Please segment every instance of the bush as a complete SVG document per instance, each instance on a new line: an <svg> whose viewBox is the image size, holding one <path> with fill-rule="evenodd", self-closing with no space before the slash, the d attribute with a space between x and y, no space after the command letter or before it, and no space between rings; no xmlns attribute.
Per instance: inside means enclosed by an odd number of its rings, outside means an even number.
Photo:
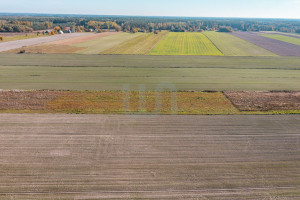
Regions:
<svg viewBox="0 0 300 200"><path fill-rule="evenodd" d="M233 32L232 28L230 27L220 27L219 32Z"/></svg>
<svg viewBox="0 0 300 200"><path fill-rule="evenodd" d="M297 31L295 32L300 34L300 29L296 30Z"/></svg>

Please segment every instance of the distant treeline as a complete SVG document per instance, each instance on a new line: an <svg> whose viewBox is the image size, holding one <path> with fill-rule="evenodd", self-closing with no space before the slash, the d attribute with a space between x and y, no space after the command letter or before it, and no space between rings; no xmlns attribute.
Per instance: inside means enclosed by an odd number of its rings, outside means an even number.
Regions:
<svg viewBox="0 0 300 200"><path fill-rule="evenodd" d="M50 29L58 26L61 27L70 27L71 29L78 30L78 28L85 30L92 29L115 29L118 31L136 32L137 30L146 32L150 32L158 30L168 30L174 32L182 32L189 31L191 32L207 30L231 30L238 31L236 30L245 31L270 31L293 32L300 32L300 20L286 19L249 19L227 18L202 18L180 17L141 17L119 16L94 16L72 15L41 15L27 14L23 16L20 14L18 15L0 14L0 32L28 32L36 30L41 30Z"/></svg>

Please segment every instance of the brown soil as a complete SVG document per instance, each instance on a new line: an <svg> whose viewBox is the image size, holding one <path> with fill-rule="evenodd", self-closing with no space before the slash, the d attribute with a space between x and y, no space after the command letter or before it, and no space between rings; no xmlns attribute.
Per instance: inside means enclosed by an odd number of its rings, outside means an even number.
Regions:
<svg viewBox="0 0 300 200"><path fill-rule="evenodd" d="M6 53L18 53L22 50L25 50L26 53L38 53L55 54L59 54L72 53L76 53L77 51L85 49L86 48L80 47L76 47L65 45L33 45L35 46L30 46L17 49L10 50L5 52Z"/></svg>
<svg viewBox="0 0 300 200"><path fill-rule="evenodd" d="M299 133L300 125L300 115L276 116L162 116L128 115L76 115L54 114L0 114L0 199L53 200L71 199L82 200L140 200L144 199L173 200L299 200L300 192L300 137Z"/></svg>
<svg viewBox="0 0 300 200"><path fill-rule="evenodd" d="M73 38L64 40L56 41L49 43L48 44L65 45L71 45L76 44L87 41L95 39L104 37L112 35L118 33L116 32L106 32L99 34L100 33L96 34L92 34L90 35L77 38Z"/></svg>
<svg viewBox="0 0 300 200"><path fill-rule="evenodd" d="M282 110L300 110L300 92L224 92L224 93L231 102L241 111L261 111Z"/></svg>

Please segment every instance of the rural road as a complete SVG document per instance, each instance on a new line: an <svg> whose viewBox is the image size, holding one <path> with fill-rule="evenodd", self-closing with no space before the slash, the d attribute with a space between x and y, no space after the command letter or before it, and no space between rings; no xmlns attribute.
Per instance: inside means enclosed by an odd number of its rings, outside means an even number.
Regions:
<svg viewBox="0 0 300 200"><path fill-rule="evenodd" d="M7 199L211 199L215 200L252 199L299 199L300 181L300 115L274 116L168 116L82 115L38 114L0 114L0 198Z"/></svg>
<svg viewBox="0 0 300 200"><path fill-rule="evenodd" d="M50 36L44 37L34 38L22 40L5 42L1 42L0 45L0 52L6 51L23 47L24 46L29 46L34 45L51 42L59 40L69 39L70 38L79 37L91 34L89 33L73 33L71 34L67 34Z"/></svg>

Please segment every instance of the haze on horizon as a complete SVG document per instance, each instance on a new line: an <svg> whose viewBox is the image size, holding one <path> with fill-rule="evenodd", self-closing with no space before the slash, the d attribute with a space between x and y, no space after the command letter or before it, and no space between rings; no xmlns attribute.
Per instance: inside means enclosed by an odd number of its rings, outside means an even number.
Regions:
<svg viewBox="0 0 300 200"><path fill-rule="evenodd" d="M0 13L28 13L63 14L77 14L100 15L124 15L147 16L175 16L198 17L232 17L255 18L293 18L300 19L300 0L212 0L208 1L200 0L128 0L74 0L54 0L50 1L42 0L13 0L9 1L5 0L0 0L1 4Z"/></svg>

